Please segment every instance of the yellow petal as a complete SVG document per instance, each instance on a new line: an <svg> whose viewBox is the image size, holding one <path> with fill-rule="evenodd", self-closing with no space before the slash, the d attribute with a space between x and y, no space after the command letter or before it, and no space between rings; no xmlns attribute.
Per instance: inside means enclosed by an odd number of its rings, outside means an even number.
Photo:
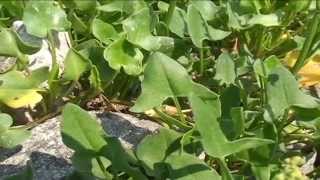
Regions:
<svg viewBox="0 0 320 180"><path fill-rule="evenodd" d="M39 102L42 100L42 96L34 90L29 90L28 92L12 99L8 99L3 102L10 107L14 108L29 107L33 107Z"/></svg>

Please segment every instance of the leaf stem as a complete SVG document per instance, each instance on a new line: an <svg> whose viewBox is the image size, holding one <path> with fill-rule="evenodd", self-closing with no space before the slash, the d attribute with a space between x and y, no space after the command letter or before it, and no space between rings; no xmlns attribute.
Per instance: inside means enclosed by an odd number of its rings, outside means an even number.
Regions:
<svg viewBox="0 0 320 180"><path fill-rule="evenodd" d="M165 22L168 27L172 19L173 15L176 5L176 0L170 0L170 3L168 11L166 15Z"/></svg>
<svg viewBox="0 0 320 180"><path fill-rule="evenodd" d="M172 98L175 105L177 109L177 111L181 121L186 124L186 120L182 111L181 105L180 104L176 96L173 96Z"/></svg>
<svg viewBox="0 0 320 180"><path fill-rule="evenodd" d="M50 92L49 103L48 102L50 108L51 107L53 106L56 94L54 91L53 82L57 76L59 72L59 67L57 63L56 47L54 38L53 33L51 30L49 33L48 31L48 40L49 48L51 53L52 61L51 70L49 74L48 80L48 84Z"/></svg>
<svg viewBox="0 0 320 180"><path fill-rule="evenodd" d="M312 48L312 45L316 36L319 24L320 24L320 13L316 11L313 17L313 18L308 27L309 30L307 34L307 37L304 43L301 53L300 53L298 58L297 61L293 67L292 71L295 75L307 62L307 59Z"/></svg>
<svg viewBox="0 0 320 180"><path fill-rule="evenodd" d="M203 56L204 52L203 54L203 48L199 48L200 53L199 51L200 55L200 76L203 76L204 72L204 68L205 70L204 65L204 54Z"/></svg>
<svg viewBox="0 0 320 180"><path fill-rule="evenodd" d="M233 179L232 174L231 174L229 169L227 165L224 160L225 159L222 159L218 158L217 161L220 167L222 176L225 177L222 179L231 180Z"/></svg>
<svg viewBox="0 0 320 180"><path fill-rule="evenodd" d="M112 179L112 178L106 170L106 168L105 168L103 163L100 158L101 157L97 157L96 159L100 168L104 175L106 179Z"/></svg>

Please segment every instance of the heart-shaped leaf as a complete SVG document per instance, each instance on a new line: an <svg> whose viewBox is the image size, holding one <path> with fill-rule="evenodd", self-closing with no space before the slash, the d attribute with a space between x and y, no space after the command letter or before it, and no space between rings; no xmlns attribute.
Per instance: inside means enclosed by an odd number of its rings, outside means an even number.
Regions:
<svg viewBox="0 0 320 180"><path fill-rule="evenodd" d="M110 44L111 42L111 40L115 40L119 38L119 36L117 32L112 25L101 20L96 18L92 22L92 32L94 36L102 42L106 44Z"/></svg>
<svg viewBox="0 0 320 180"><path fill-rule="evenodd" d="M61 127L61 131L64 144L65 144L70 148L75 150L78 152L91 152L96 153L100 151L103 147L107 145L107 143L103 137L105 134L102 128L99 124L98 121L85 111L76 105L69 103L64 107L62 115L63 119Z"/></svg>
<svg viewBox="0 0 320 180"><path fill-rule="evenodd" d="M154 51L164 49L168 49L173 48L174 43L173 38L167 37L158 36L154 36L151 34L152 28L151 30L151 25L152 17L151 17L149 8L143 8L122 22L124 31L127 33L127 40L132 43L141 47L148 51Z"/></svg>
<svg viewBox="0 0 320 180"><path fill-rule="evenodd" d="M105 59L109 62L110 67L118 71L122 68L123 68L126 73L130 75L137 75L141 73L142 71L142 65L143 55L141 51L137 48L136 48L130 43L123 38L121 38L113 43L105 50L104 55Z"/></svg>
<svg viewBox="0 0 320 180"><path fill-rule="evenodd" d="M24 11L23 20L26 26L27 30L27 32L33 35L40 37L46 37L50 30L63 31L69 29L71 24L70 23L67 19L67 17L65 13L61 8L57 2L53 1L40 1L32 0L27 3L25 10L24 8Z"/></svg>
<svg viewBox="0 0 320 180"><path fill-rule="evenodd" d="M213 40L211 41L221 40L228 36L231 32L229 32L213 28L214 27L209 26L197 8L193 5L189 5L188 8L187 17L188 31L193 43L199 48L203 47L203 43L202 45L203 40Z"/></svg>

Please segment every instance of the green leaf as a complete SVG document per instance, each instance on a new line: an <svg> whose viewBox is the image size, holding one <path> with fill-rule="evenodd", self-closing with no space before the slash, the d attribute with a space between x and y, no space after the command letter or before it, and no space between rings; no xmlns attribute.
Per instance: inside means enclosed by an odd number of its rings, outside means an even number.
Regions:
<svg viewBox="0 0 320 180"><path fill-rule="evenodd" d="M215 79L216 79L220 80L222 84L226 84L229 85L234 83L236 78L235 65L235 64L230 54L226 52L223 52L218 58L216 66L216 72Z"/></svg>
<svg viewBox="0 0 320 180"><path fill-rule="evenodd" d="M259 147L259 146L268 144L273 143L273 141L264 139L254 138L243 138L232 141L228 141L218 123L218 118L221 116L216 109L213 111L212 106L208 106L202 99L194 95L190 97L192 109L194 113L195 117L196 127L199 131L201 136L201 141L204 148L206 152L210 155L214 157L221 158L221 159L227 156L247 149ZM221 107L217 106L215 108L217 109Z"/></svg>
<svg viewBox="0 0 320 180"><path fill-rule="evenodd" d="M0 82L2 82L0 86L0 101L5 104L11 107L16 108L23 107L28 105L33 106L40 101L41 101L42 97L41 95L36 92L40 89L38 87L42 81L44 77L34 76L32 75L28 77L24 76L23 72L13 71L8 72L8 73L0 75Z"/></svg>
<svg viewBox="0 0 320 180"><path fill-rule="evenodd" d="M254 15L250 20L249 18L248 24L251 25L255 25L257 24L262 25L267 27L274 26L279 26L280 24L279 17L275 14L257 14L259 15Z"/></svg>
<svg viewBox="0 0 320 180"><path fill-rule="evenodd" d="M106 178L105 173L100 167L97 160L98 159L100 160L105 168L108 168L111 164L111 162L107 159L104 157L100 156L96 156L88 154L75 152L71 158L73 167L79 172L81 173L93 175L96 177L103 179L105 179ZM110 176L111 178L111 174L107 174Z"/></svg>
<svg viewBox="0 0 320 180"><path fill-rule="evenodd" d="M272 114L273 118L277 118L283 114L285 110L292 106L296 106L306 108L315 108L320 106L316 99L308 95L303 93L299 88L298 83L294 77L286 68L282 67L278 67L271 71L268 76L266 89L268 101L268 104L272 110Z"/></svg>
<svg viewBox="0 0 320 180"><path fill-rule="evenodd" d="M148 136L145 137L139 144L136 151L137 158L142 161L149 175L153 175L154 176L157 170L157 164L158 164L164 161L169 154L168 155L168 150L172 149L172 147L176 144L178 139L181 135L178 133L174 131L162 128L157 134L156 134Z"/></svg>
<svg viewBox="0 0 320 180"><path fill-rule="evenodd" d="M92 32L95 37L102 42L106 44L110 44L111 42L111 40L115 40L119 38L119 36L117 32L112 25L103 21L99 19L95 18L92 22Z"/></svg>
<svg viewBox="0 0 320 180"><path fill-rule="evenodd" d="M62 114L63 119L61 127L61 131L64 144L65 144L70 148L75 150L78 152L91 152L96 153L100 151L103 147L107 145L107 143L103 137L105 134L102 128L99 124L98 121L85 111L76 105L69 103L64 108Z"/></svg>
<svg viewBox="0 0 320 180"><path fill-rule="evenodd" d="M200 12L202 16L205 20L209 21L214 19L216 14L219 10L220 8L214 4L215 3L209 0L192 0L191 2L194 7L196 7L199 12Z"/></svg>
<svg viewBox="0 0 320 180"><path fill-rule="evenodd" d="M28 2L24 10L23 20L26 26L27 30L27 32L33 35L40 37L46 37L50 30L63 31L69 29L71 24L70 23L67 19L67 17L64 11L59 6L59 4L54 1L41 1L31 0L33 1L28 1Z"/></svg>
<svg viewBox="0 0 320 180"><path fill-rule="evenodd" d="M167 158L166 162L168 163L169 169L169 179L186 180L219 180L222 178L221 177L215 170L211 168L205 163L196 157L189 154L184 153L180 155L171 155Z"/></svg>
<svg viewBox="0 0 320 180"><path fill-rule="evenodd" d="M91 68L91 64L89 60L85 58L78 52L74 49L71 48L68 52L64 61L64 66L65 68L63 76L63 80L68 81L77 81L83 73L90 70Z"/></svg>
<svg viewBox="0 0 320 180"><path fill-rule="evenodd" d="M80 54L91 61L92 65L97 68L99 76L99 80L100 79L103 86L106 86L111 83L117 72L110 67L104 57L104 50L106 50L102 47L98 47L98 45L83 44L85 45L85 48L79 51Z"/></svg>
<svg viewBox="0 0 320 180"><path fill-rule="evenodd" d="M194 93L198 96L202 98L209 104L216 105L216 100L218 96L207 88L199 84L193 82L187 72L185 68L176 61L172 59L164 54L157 52L150 55L144 73L144 78L142 84L142 93L137 100L135 104L131 109L132 111L139 112L143 112L152 108L157 107L162 104L162 102L168 98L177 97L185 97L189 96ZM153 98L156 94L157 98ZM219 111L220 114L220 108Z"/></svg>
<svg viewBox="0 0 320 180"><path fill-rule="evenodd" d="M158 52L151 54L147 61L148 62L144 72L144 79L142 85L142 93L131 110L137 112L143 112L158 106L166 99L170 97L177 97L186 96L192 91L192 87L191 80L186 70L178 63L169 57L161 53ZM158 98L153 98L156 96Z"/></svg>
<svg viewBox="0 0 320 180"><path fill-rule="evenodd" d="M217 29L214 28L208 25L204 18L202 16L198 9L193 5L189 5L188 7L187 18L188 31L193 43L199 48L203 48L203 40L213 40L211 41L221 40L228 36L231 32L224 31Z"/></svg>
<svg viewBox="0 0 320 180"><path fill-rule="evenodd" d="M95 0L85 1L87 0L73 0L73 1L75 4L77 9L84 11L87 10L95 10L97 3L97 1Z"/></svg>
<svg viewBox="0 0 320 180"><path fill-rule="evenodd" d="M105 140L107 141L108 145L100 151L100 154L106 157L112 162L112 166L116 172L125 172L130 175L133 179L146 180L148 180L147 179L143 173L141 172L139 168L132 166L133 165L137 165L136 159L127 151L123 148L119 140L115 137L106 137Z"/></svg>
<svg viewBox="0 0 320 180"><path fill-rule="evenodd" d="M124 31L127 33L127 40L132 43L139 46L148 51L155 51L159 50L163 51L167 51L173 48L174 43L173 38L169 37L161 36L154 36L151 34L152 30L151 27L152 19L149 8L143 8L122 22Z"/></svg>
<svg viewBox="0 0 320 180"><path fill-rule="evenodd" d="M31 136L31 132L24 129L10 129L4 132L5 133L0 133L0 147L7 148L12 148L20 144L26 140Z"/></svg>
<svg viewBox="0 0 320 180"><path fill-rule="evenodd" d="M187 33L186 15L186 13L184 10L177 7L176 6L172 15L171 21L170 21L168 26L171 32L175 33L177 35L182 38L183 38L185 33ZM158 4L159 9L164 11L167 13L169 6L168 4L162 1L159 1Z"/></svg>
<svg viewBox="0 0 320 180"><path fill-rule="evenodd" d="M21 43L14 32L12 30L6 29L1 29L0 27L0 37L1 41L0 50L0 55L7 56L11 56L18 57L22 56L23 53L20 51L19 46L18 44Z"/></svg>
<svg viewBox="0 0 320 180"><path fill-rule="evenodd" d="M282 65L279 59L275 56L271 56L267 58L264 61L258 60L255 61L253 66L255 73L263 77L267 77L270 73L273 70L278 67L281 67Z"/></svg>
<svg viewBox="0 0 320 180"><path fill-rule="evenodd" d="M142 71L142 65L143 55L141 51L137 48L136 48L131 44L123 38L120 39L114 42L105 50L104 55L105 59L109 62L110 67L114 69L115 70L119 71L122 67L126 73L130 75L139 75Z"/></svg>
<svg viewBox="0 0 320 180"><path fill-rule="evenodd" d="M0 113L0 134L8 130L13 123L12 117L9 115L4 113Z"/></svg>
<svg viewBox="0 0 320 180"><path fill-rule="evenodd" d="M126 1L112 0L112 1L98 7L97 9L104 12L124 12L128 14L131 14L140 10L141 9L146 7L148 5L142 0Z"/></svg>

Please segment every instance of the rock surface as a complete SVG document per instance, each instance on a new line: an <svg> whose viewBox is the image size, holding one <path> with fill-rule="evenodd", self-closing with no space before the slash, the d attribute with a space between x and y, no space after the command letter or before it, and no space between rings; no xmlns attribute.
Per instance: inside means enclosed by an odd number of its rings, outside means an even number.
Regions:
<svg viewBox="0 0 320 180"><path fill-rule="evenodd" d="M26 168L27 161L31 165L36 180L56 180L61 179L72 172L73 170L70 160L70 158L74 152L64 145L60 133L60 117L58 117L46 121L46 122L32 129L32 137L21 145L14 149L9 150L5 149L0 149L0 179L4 179L6 177L20 172ZM130 115L119 113L106 113L90 112L94 115L97 116L102 126L107 133L112 136L118 137L126 148L133 148L140 142L143 137L156 131L161 126L156 123L146 120L140 120Z"/></svg>

